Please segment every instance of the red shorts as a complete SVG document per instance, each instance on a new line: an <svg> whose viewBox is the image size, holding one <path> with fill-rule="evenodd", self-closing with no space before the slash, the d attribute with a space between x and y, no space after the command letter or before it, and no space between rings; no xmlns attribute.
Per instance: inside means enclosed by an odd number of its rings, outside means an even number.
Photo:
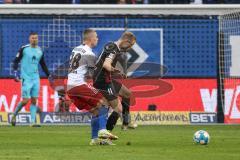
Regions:
<svg viewBox="0 0 240 160"><path fill-rule="evenodd" d="M68 95L72 102L77 108L81 110L83 109L90 110L96 107L99 102L100 102L103 97L101 93L99 91L89 84L82 84L84 85L77 86L73 88L68 91L67 92Z"/></svg>

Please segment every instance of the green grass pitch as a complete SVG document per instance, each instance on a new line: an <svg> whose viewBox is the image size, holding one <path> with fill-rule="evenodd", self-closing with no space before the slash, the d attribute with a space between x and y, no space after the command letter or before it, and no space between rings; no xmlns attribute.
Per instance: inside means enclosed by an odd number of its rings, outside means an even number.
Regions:
<svg viewBox="0 0 240 160"><path fill-rule="evenodd" d="M40 128L33 128L26 126L8 127L10 126L0 126L0 159L3 160L59 160L137 160L240 160L240 126L236 125L198 126L187 125L189 126L139 126L136 130L121 131L120 127L117 127L113 132L120 137L115 146L89 146L90 136L90 126L43 126ZM208 131L211 137L210 144L204 146L194 144L192 140L194 132L201 129Z"/></svg>

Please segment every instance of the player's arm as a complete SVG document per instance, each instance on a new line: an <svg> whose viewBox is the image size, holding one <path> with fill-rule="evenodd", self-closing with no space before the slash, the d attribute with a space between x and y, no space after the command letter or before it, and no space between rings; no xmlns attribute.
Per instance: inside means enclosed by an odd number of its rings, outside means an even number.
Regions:
<svg viewBox="0 0 240 160"><path fill-rule="evenodd" d="M127 77L124 73L120 72L122 71L112 66L113 60L109 58L106 58L104 62L103 67L104 68L108 71L112 73L113 76L116 76L113 78L127 78Z"/></svg>
<svg viewBox="0 0 240 160"><path fill-rule="evenodd" d="M93 54L89 54L86 56L87 64L88 68L90 69L94 69L96 62L97 59L95 55Z"/></svg>
<svg viewBox="0 0 240 160"><path fill-rule="evenodd" d="M23 56L23 48L24 50L23 46L18 52L14 60L13 61L13 70L16 71L18 70L18 65L21 60Z"/></svg>
<svg viewBox="0 0 240 160"><path fill-rule="evenodd" d="M86 57L87 64L89 76L92 77L93 77L94 73L94 70L97 58L96 57L94 54L88 54Z"/></svg>
<svg viewBox="0 0 240 160"><path fill-rule="evenodd" d="M110 43L105 46L105 51L107 55L105 59L103 64L103 68L110 72L117 72L118 70L112 66L113 61L116 56L116 52L115 50L117 49L115 44L114 43Z"/></svg>
<svg viewBox="0 0 240 160"><path fill-rule="evenodd" d="M44 58L44 54L43 54L40 60L40 64L44 72L47 76L48 78L50 74L45 62Z"/></svg>
<svg viewBox="0 0 240 160"><path fill-rule="evenodd" d="M23 46L22 49L21 47L17 54L14 60L13 61L13 67L12 65L13 69L16 83L17 82L20 81L20 76L18 70L18 65L21 60L23 56L23 52L24 48Z"/></svg>
<svg viewBox="0 0 240 160"><path fill-rule="evenodd" d="M119 70L113 67L112 64L113 60L110 58L106 58L103 64L103 68L110 72L119 72Z"/></svg>

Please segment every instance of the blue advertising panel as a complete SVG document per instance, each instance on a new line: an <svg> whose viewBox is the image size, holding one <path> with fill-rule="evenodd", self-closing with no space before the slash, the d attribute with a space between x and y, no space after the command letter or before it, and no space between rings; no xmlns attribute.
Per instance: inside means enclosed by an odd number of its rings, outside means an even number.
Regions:
<svg viewBox="0 0 240 160"><path fill-rule="evenodd" d="M111 41L116 41L120 36L122 32L126 29L133 32L137 38L137 43L129 53L129 58L132 63L152 63L166 66L168 72L163 76L172 77L216 77L218 38L218 19L213 17L211 19L207 17L203 18L193 17L171 17L167 18L157 17L144 17L140 18L124 17L114 17L108 16L104 17L90 16L92 17L82 16L33 16L2 16L0 25L1 31L1 77L12 77L11 63L20 47L28 43L28 34L33 31L39 33L39 45L43 50L45 54L45 60L50 70L54 70L54 68L60 65L68 60L72 49L80 44L82 31L87 28L92 28L96 29L99 37L99 44L94 50L98 56L106 42ZM162 67L153 66L146 66L149 68L157 68L149 75L159 77L158 71ZM136 68L132 67L129 71L138 72L142 66L138 65ZM40 69L42 78L44 74Z"/></svg>
<svg viewBox="0 0 240 160"><path fill-rule="evenodd" d="M91 114L89 112L85 112L67 113L57 113L47 112L43 112L41 115L40 122L43 124L89 124L91 121Z"/></svg>

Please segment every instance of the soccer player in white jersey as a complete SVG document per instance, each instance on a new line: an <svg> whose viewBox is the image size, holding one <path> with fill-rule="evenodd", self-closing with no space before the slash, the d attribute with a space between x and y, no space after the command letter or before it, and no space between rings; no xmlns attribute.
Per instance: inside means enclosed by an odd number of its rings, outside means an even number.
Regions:
<svg viewBox="0 0 240 160"><path fill-rule="evenodd" d="M92 126L96 126L92 128L92 139L90 144L96 144L99 142L99 138L113 139L117 139L118 137L112 134L106 130L106 113L107 107L103 106L106 104L106 100L102 94L90 84L87 80L90 75L91 78L91 72L95 66L96 59L95 55L91 49L96 46L98 42L97 34L94 30L90 29L86 29L83 33L83 43L79 46L73 49L70 59L68 74L67 87L67 93L69 97L76 107L80 110L85 109L92 113ZM115 111L120 112L118 108L113 108ZM104 143L107 141L102 141L99 143Z"/></svg>

